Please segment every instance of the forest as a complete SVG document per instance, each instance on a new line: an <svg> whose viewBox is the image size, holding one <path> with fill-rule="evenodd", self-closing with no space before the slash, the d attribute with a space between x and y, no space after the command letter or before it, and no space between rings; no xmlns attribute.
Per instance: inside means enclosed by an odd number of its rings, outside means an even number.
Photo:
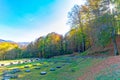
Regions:
<svg viewBox="0 0 120 80"><path fill-rule="evenodd" d="M119 37L120 35L120 0L110 0L112 1L106 0L87 0L85 4L83 5L74 5L72 9L68 13L68 20L67 24L71 27L70 31L63 35L53 32L50 33L45 36L41 36L34 41L29 43L26 47L22 47L21 49L17 43L5 42L0 42L0 60L10 59L29 58L50 58L56 56L70 54L74 53L78 53L82 55L88 55L91 50L98 48L103 49L98 51L103 51L107 49L105 49L108 45L112 44L114 52L113 52L115 56L118 55L119 55L119 50L120 50L116 41L117 37Z"/></svg>

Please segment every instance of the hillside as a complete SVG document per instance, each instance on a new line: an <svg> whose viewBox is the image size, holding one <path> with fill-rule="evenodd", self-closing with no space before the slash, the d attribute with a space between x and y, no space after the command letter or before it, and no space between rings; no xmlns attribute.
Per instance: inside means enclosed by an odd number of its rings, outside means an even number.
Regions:
<svg viewBox="0 0 120 80"><path fill-rule="evenodd" d="M0 42L0 50L3 51L8 51L18 47L19 46L15 43L5 42Z"/></svg>
<svg viewBox="0 0 120 80"><path fill-rule="evenodd" d="M119 79L120 72L119 67L120 69L120 56L114 56L110 57L100 63L96 64L88 69L90 70L88 71L82 76L77 80L89 80L87 79L92 80L119 80L120 78Z"/></svg>
<svg viewBox="0 0 120 80"><path fill-rule="evenodd" d="M101 56L114 56L114 48L112 42L110 44L104 47L96 46L95 46L91 48L87 51L88 53L88 55ZM119 36L118 35L116 39L118 50L120 53L120 35Z"/></svg>
<svg viewBox="0 0 120 80"><path fill-rule="evenodd" d="M6 58L7 56L10 57L11 55L11 57L15 56L15 51L12 50L17 50L18 48L18 44L11 42L0 42L0 58L1 60Z"/></svg>

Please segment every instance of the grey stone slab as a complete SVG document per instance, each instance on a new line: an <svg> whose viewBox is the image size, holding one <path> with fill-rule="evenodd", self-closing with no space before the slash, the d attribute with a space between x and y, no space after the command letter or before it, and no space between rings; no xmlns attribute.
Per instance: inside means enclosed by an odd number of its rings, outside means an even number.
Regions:
<svg viewBox="0 0 120 80"><path fill-rule="evenodd" d="M10 71L13 75L14 74L20 72L21 72L21 70L17 68L13 69Z"/></svg>
<svg viewBox="0 0 120 80"><path fill-rule="evenodd" d="M56 68L61 68L61 66L56 66Z"/></svg>
<svg viewBox="0 0 120 80"><path fill-rule="evenodd" d="M36 67L33 69L40 69L40 67Z"/></svg>
<svg viewBox="0 0 120 80"><path fill-rule="evenodd" d="M25 72L31 72L31 70L25 70Z"/></svg>
<svg viewBox="0 0 120 80"><path fill-rule="evenodd" d="M39 73L42 75L46 75L48 73L44 71L43 71Z"/></svg>
<svg viewBox="0 0 120 80"><path fill-rule="evenodd" d="M50 68L50 71L55 71L55 68Z"/></svg>
<svg viewBox="0 0 120 80"><path fill-rule="evenodd" d="M30 67L26 65L25 67L24 65L24 68L28 68Z"/></svg>

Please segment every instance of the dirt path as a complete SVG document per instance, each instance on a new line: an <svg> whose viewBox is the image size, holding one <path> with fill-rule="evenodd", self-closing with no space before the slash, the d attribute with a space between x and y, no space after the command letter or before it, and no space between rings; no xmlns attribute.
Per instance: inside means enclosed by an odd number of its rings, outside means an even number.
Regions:
<svg viewBox="0 0 120 80"><path fill-rule="evenodd" d="M89 68L89 72L88 70L83 76L79 77L79 79L77 80L94 80L95 73L96 74L100 72L100 71L110 66L111 65L120 63L120 56L114 56L110 57L102 62L99 63Z"/></svg>

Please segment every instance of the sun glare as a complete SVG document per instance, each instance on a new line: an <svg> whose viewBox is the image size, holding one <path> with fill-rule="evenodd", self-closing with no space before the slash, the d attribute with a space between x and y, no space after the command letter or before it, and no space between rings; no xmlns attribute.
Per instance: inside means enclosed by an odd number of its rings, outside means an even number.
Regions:
<svg viewBox="0 0 120 80"><path fill-rule="evenodd" d="M112 14L114 7L115 9L115 5L111 4L110 3L109 7Z"/></svg>

